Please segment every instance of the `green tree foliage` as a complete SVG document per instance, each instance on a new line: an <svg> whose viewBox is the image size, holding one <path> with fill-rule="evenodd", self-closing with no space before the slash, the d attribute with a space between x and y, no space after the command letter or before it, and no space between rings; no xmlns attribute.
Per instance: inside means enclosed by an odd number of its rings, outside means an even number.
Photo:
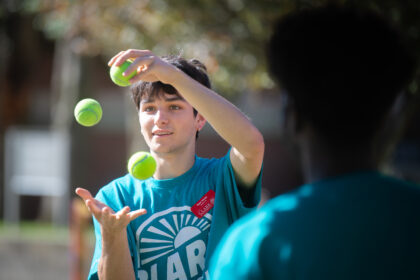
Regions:
<svg viewBox="0 0 420 280"><path fill-rule="evenodd" d="M291 0L123 0L73 0L69 1L53 0L24 0L20 11L36 14L34 25L45 32L50 37L56 39L65 38L70 41L75 52L85 55L101 55L107 60L121 50L132 48L150 49L159 55L170 54L181 54L188 58L197 57L206 64L216 88L228 96L232 97L246 90L258 91L272 89L274 85L266 71L265 44L270 33L273 22L280 16L293 10L323 4L326 0L303 1ZM340 3L349 3L359 6L373 8L402 26L409 36L413 50L420 56L420 40L419 36L420 16L420 6L417 0L369 0L356 0L352 1L336 0ZM410 88L412 92L417 92L417 83L413 83Z"/></svg>

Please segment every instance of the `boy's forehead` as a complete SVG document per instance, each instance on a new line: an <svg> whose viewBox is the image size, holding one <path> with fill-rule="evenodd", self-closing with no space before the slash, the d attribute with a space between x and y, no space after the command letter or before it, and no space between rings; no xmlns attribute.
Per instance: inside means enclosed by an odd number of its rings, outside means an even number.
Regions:
<svg viewBox="0 0 420 280"><path fill-rule="evenodd" d="M162 100L167 102L174 101L182 101L186 102L186 100L184 98L177 94L172 94L164 93L162 94L150 96L146 96L142 97L140 103L150 103L156 101L158 98L158 100Z"/></svg>

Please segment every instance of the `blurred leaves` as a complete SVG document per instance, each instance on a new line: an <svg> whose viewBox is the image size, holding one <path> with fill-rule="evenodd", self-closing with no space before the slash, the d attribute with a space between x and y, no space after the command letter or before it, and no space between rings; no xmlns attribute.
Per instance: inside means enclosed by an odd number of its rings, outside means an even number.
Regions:
<svg viewBox="0 0 420 280"><path fill-rule="evenodd" d="M71 46L74 52L84 55L101 55L106 61L120 51L131 48L150 49L158 55L181 54L188 58L196 57L206 64L215 87L226 96L232 97L246 90L256 91L271 89L274 85L266 71L265 44L271 32L271 27L275 19L292 10L321 4L332 1L320 0L309 1L283 0L175 0L78 0L64 1L58 0L22 0L20 12L35 14L34 26L44 31L47 36L53 39L66 39L71 42ZM350 2L359 6L372 8L384 14L402 26L409 36L416 54L420 58L420 40L419 36L420 16L420 6L416 0L373 0L369 1L359 0L350 1L336 0L340 3ZM410 88L417 91L419 83L414 83Z"/></svg>

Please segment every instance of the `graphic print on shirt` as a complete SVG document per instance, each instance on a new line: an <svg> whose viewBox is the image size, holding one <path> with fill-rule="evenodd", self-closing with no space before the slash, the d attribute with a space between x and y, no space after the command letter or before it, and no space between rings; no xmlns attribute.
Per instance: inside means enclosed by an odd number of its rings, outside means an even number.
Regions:
<svg viewBox="0 0 420 280"><path fill-rule="evenodd" d="M202 279L205 272L205 254L212 217L209 213L205 214L201 219L197 218L191 211L191 206L184 206L182 207L173 207L161 212L155 213L144 222L138 229L136 235L138 247L138 277L142 280L177 279Z"/></svg>

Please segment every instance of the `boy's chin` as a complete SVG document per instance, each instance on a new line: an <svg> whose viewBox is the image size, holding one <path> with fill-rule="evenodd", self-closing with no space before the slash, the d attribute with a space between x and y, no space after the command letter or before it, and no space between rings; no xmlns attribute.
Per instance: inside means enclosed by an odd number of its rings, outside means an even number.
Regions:
<svg viewBox="0 0 420 280"><path fill-rule="evenodd" d="M172 149L166 145L153 145L150 147L150 151L155 154L159 155L160 154L167 154L172 152Z"/></svg>

